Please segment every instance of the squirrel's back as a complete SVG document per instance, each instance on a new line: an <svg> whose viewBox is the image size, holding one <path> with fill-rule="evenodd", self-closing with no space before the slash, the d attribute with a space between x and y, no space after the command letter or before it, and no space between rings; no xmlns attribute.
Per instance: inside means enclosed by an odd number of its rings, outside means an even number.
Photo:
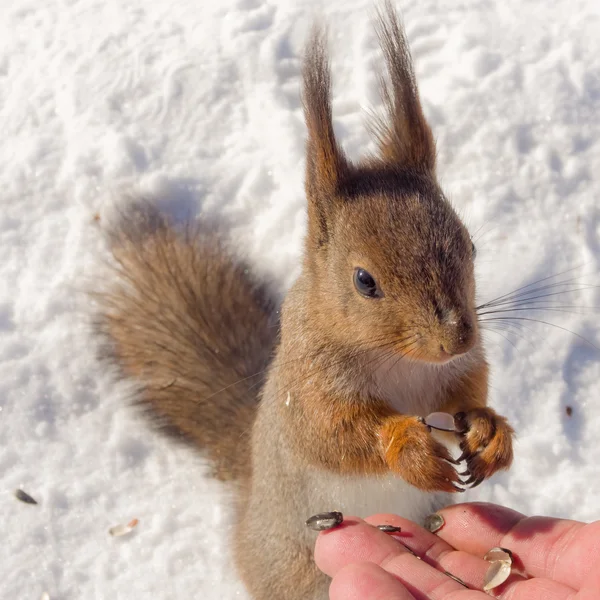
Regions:
<svg viewBox="0 0 600 600"><path fill-rule="evenodd" d="M122 375L134 378L139 384L137 399L165 429L189 440L205 450L214 465L216 476L222 479L236 478L248 472L243 458L248 456L248 440L265 374L278 332L275 298L266 285L253 282L246 267L230 255L217 235L192 227L180 230L170 224L150 202L138 201L130 204L108 228L108 238L114 259L116 276L107 290L96 294L99 306L97 325L105 341L102 353L120 369Z"/></svg>

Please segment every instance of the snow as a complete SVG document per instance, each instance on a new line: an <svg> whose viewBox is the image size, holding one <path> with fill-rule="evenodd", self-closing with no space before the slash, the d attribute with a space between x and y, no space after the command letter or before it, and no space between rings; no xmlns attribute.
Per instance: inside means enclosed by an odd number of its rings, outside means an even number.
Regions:
<svg viewBox="0 0 600 600"><path fill-rule="evenodd" d="M377 45L369 19L374 9L368 0L223 0L213 2L152 0L4 0L0 22L0 346L1 598L89 598L246 598L227 555L226 537L231 534L228 492L206 477L205 463L191 451L152 434L127 405L127 386L115 386L96 361L81 290L98 279L98 260L106 256L97 221L125 188L159 196L166 209L178 215L218 217L261 272L277 277L283 288L297 275L305 217L302 183L304 131L299 96L299 55L313 16L329 20L334 54L336 131L352 157L372 147L364 126L366 106L377 105ZM561 329L529 322L487 337L493 371L492 404L512 422L518 434L514 469L485 483L468 497L500 502L524 511L590 520L599 518L600 352L581 337L600 347L597 311L600 293L588 284L599 284L600 184L600 5L597 0L404 0L402 8L417 67L424 106L438 140L440 180L477 239L480 299L488 300L533 281L577 267L562 278L578 277L575 293L555 300L568 312L526 313L560 325ZM113 539L107 529L137 517L140 523L131 535ZM19 486L39 501L37 506L23 504L12 496Z"/></svg>

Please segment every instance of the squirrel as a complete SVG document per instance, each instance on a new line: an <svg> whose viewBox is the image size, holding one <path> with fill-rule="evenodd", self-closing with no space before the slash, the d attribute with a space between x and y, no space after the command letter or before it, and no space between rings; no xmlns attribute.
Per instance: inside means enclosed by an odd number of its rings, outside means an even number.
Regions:
<svg viewBox="0 0 600 600"><path fill-rule="evenodd" d="M511 465L513 428L488 405L488 369L475 306L474 247L470 235L437 182L435 141L422 109L406 35L396 12L387 0L376 24L388 74L382 85L387 115L374 125L379 152L354 165L338 145L332 123L331 84L325 29L316 25L309 39L303 67L303 100L307 132L305 185L308 219L301 273L280 305L276 292L229 251L218 234L174 226L150 202L133 202L107 230L116 275L99 295L99 331L121 376L138 382L137 400L166 428L201 448L214 466L215 477L231 483L236 493L236 521L232 543L236 569L255 600L325 600L330 580L315 567L312 550L317 534L304 526L307 517L333 509L360 516L389 510L417 521L451 501L452 495ZM423 420L433 411L451 412L462 433L460 447L468 471L459 475L456 460Z"/></svg>

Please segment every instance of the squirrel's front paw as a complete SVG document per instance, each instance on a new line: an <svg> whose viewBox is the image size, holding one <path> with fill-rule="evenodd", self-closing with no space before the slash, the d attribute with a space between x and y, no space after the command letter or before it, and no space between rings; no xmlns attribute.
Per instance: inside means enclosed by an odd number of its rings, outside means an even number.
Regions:
<svg viewBox="0 0 600 600"><path fill-rule="evenodd" d="M399 416L389 420L385 425L381 433L384 455L386 462L392 471L397 473L410 484L425 491L441 491L448 492L465 491L456 484L462 483L455 467L459 463L454 460L444 445L435 440L423 419L419 417L411 417Z"/></svg>
<svg viewBox="0 0 600 600"><path fill-rule="evenodd" d="M455 414L455 428L461 438L460 447L462 451L459 461L465 460L467 465L467 471L460 474L470 476L463 484L473 487L478 485L497 471L509 468L513 460L512 441L514 431L505 418L497 414L491 408L483 407Z"/></svg>

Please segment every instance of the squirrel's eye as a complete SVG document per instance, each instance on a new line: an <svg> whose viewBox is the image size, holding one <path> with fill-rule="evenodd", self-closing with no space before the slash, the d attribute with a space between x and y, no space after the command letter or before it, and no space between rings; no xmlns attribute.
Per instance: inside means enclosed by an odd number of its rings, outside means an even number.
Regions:
<svg viewBox="0 0 600 600"><path fill-rule="evenodd" d="M472 258L474 259L476 257L477 251L475 244L472 241Z"/></svg>
<svg viewBox="0 0 600 600"><path fill-rule="evenodd" d="M373 277L365 270L361 268L356 268L354 274L354 284L358 292L365 297L372 298L380 297L381 293Z"/></svg>

